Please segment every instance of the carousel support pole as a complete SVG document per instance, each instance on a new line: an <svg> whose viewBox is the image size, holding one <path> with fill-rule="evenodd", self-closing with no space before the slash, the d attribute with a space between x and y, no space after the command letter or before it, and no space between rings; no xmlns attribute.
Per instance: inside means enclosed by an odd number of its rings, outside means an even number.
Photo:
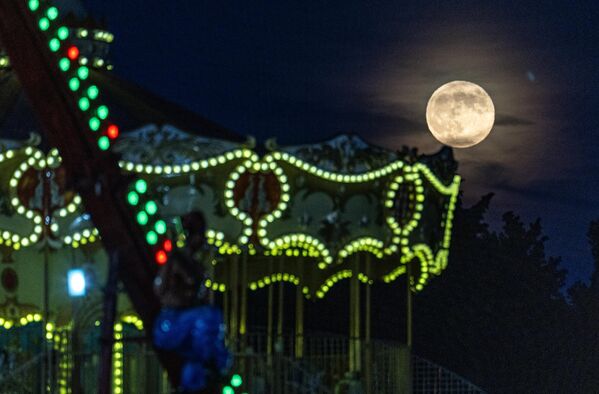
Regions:
<svg viewBox="0 0 599 394"><path fill-rule="evenodd" d="M275 360L276 364L275 368L276 372L276 381L277 393L282 393L284 389L284 376L286 372L282 367L282 358L285 351L285 345L283 335L283 323L284 315L283 317L284 307L284 284L281 280L278 285L278 293L277 330L277 337L275 345Z"/></svg>
<svg viewBox="0 0 599 394"><path fill-rule="evenodd" d="M50 341L44 341L44 346L43 351L45 357L42 358L42 366L41 393L51 392L52 380L52 345ZM43 250L44 264L44 279L43 296L43 319L44 325L48 324L49 320L49 247L47 238L44 238L44 246Z"/></svg>
<svg viewBox="0 0 599 394"><path fill-rule="evenodd" d="M411 285L412 269L410 261L406 266L406 345L402 350L400 354L399 373L399 394L412 394L412 381L413 377L412 364L412 325L413 303Z"/></svg>
<svg viewBox="0 0 599 394"><path fill-rule="evenodd" d="M112 353L114 342L114 328L116 315L117 299L118 295L117 291L118 281L118 257L117 253L113 253L110 257L108 277L106 286L104 290L104 304L103 319L101 327L101 347L100 362L98 380L98 390L99 394L109 394L111 389Z"/></svg>
<svg viewBox="0 0 599 394"><path fill-rule="evenodd" d="M241 280L240 287L241 297L240 316L239 327L240 347L239 351L244 351L246 346L247 336L246 338L247 330L248 296L247 289L248 285L247 285L248 255L247 253L243 253L242 257L241 268Z"/></svg>
<svg viewBox="0 0 599 394"><path fill-rule="evenodd" d="M239 346L238 351L240 355L239 358L239 369L244 376L248 376L248 362L246 359L247 335L247 324L248 302L247 298L248 282L247 278L248 260L248 254L247 251L242 253L241 267L240 296L241 300L239 328Z"/></svg>
<svg viewBox="0 0 599 394"><path fill-rule="evenodd" d="M240 269L239 264L240 261L239 256L235 256L232 260L231 269L232 278L231 283L230 318L230 333L229 331L231 348L235 352L238 348L238 329L239 317L239 273Z"/></svg>
<svg viewBox="0 0 599 394"><path fill-rule="evenodd" d="M358 275L359 269L359 261L356 257L354 265L354 272L350 280L350 345L349 350L350 354L349 367L350 372L359 374L361 367L361 358L360 321L360 291Z"/></svg>
<svg viewBox="0 0 599 394"><path fill-rule="evenodd" d="M406 296L407 302L406 309L407 307L406 314L407 317L406 322L407 326L406 327L406 343L409 350L411 351L412 345L412 330L413 308L413 296L411 288L411 275L412 277L411 269L411 265L409 262L407 266L406 291Z"/></svg>
<svg viewBox="0 0 599 394"><path fill-rule="evenodd" d="M272 284L268 288L268 305L267 328L267 357L268 365L272 365L273 343L273 300L274 296L273 291L274 290Z"/></svg>
<svg viewBox="0 0 599 394"><path fill-rule="evenodd" d="M365 378L366 394L372 394L372 354L371 331L371 286L367 282L365 289L365 326L364 330L365 334ZM371 256L369 253L366 257L366 269L370 278L371 274Z"/></svg>
<svg viewBox="0 0 599 394"><path fill-rule="evenodd" d="M267 327L267 361L269 366L272 365L273 343L273 321L274 323L273 315L274 297L274 293L273 284L271 283L268 287L268 304ZM269 273L272 273L273 267L273 257L269 257Z"/></svg>
<svg viewBox="0 0 599 394"><path fill-rule="evenodd" d="M296 318L295 341L295 358L300 359L303 357L304 339L304 299L301 287L298 285L296 288Z"/></svg>
<svg viewBox="0 0 599 394"><path fill-rule="evenodd" d="M222 294L223 312L225 326L227 330L227 336L226 334L227 342L227 346L230 347L231 343L230 339L231 327L229 294L232 290L231 286L228 286ZM229 257L225 257L223 262L226 268L226 272L224 277L229 279L229 282L232 283L231 267L231 263Z"/></svg>
<svg viewBox="0 0 599 394"><path fill-rule="evenodd" d="M278 285L278 298L277 303L278 301L277 320L277 337L276 341L277 343L277 347L276 351L282 353L284 347L283 340L283 321L284 315L283 317L284 303L284 286L282 280Z"/></svg>
<svg viewBox="0 0 599 394"><path fill-rule="evenodd" d="M215 260L215 250L212 248L210 248L209 256L209 260L210 264L209 265L210 269L208 275L210 279L214 280L214 273L215 269L213 263ZM211 288L207 288L208 302L209 304L214 306L216 301L215 298L215 294L216 292Z"/></svg>
<svg viewBox="0 0 599 394"><path fill-rule="evenodd" d="M229 315L229 296L228 294L230 290L226 289L223 293L223 314L225 322L225 324L228 330L229 330L229 320L230 322Z"/></svg>

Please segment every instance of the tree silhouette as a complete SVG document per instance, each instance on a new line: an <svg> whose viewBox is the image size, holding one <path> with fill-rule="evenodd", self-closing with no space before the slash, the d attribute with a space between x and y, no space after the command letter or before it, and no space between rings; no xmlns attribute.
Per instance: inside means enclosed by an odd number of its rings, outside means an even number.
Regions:
<svg viewBox="0 0 599 394"><path fill-rule="evenodd" d="M460 203L456 211L454 231L448 268L440 277L431 282L427 289L416 297L415 312L415 351L459 373L493 393L535 393L570 392L572 378L564 370L571 345L565 338L572 334L572 312L562 291L565 281L565 271L559 267L559 259L547 257L544 250L545 237L539 220L526 225L511 211L503 215L501 231L491 231L484 218L493 195L487 195L470 208L464 208Z"/></svg>

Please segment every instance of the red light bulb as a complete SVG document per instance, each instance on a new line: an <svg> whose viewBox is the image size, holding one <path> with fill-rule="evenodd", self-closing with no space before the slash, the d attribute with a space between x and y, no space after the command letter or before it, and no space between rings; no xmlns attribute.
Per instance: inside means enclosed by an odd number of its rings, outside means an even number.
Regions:
<svg viewBox="0 0 599 394"><path fill-rule="evenodd" d="M119 133L119 128L115 125L109 125L107 129L107 135L110 139L114 139L118 137Z"/></svg>
<svg viewBox="0 0 599 394"><path fill-rule="evenodd" d="M78 48L75 46L71 46L67 51L67 57L71 60L73 61L77 59L78 58L80 53Z"/></svg>
<svg viewBox="0 0 599 394"><path fill-rule="evenodd" d="M163 246L164 250L167 252L171 252L172 250L172 244L171 240L168 239L164 241Z"/></svg>
<svg viewBox="0 0 599 394"><path fill-rule="evenodd" d="M164 250L160 250L156 253L155 258L157 264L162 265L166 263L168 259L166 252Z"/></svg>

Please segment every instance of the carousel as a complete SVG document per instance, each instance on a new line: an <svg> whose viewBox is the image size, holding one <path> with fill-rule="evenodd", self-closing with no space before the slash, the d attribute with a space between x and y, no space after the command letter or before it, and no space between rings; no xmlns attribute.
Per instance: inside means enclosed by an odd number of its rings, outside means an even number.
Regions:
<svg viewBox="0 0 599 394"><path fill-rule="evenodd" d="M108 106L120 125L119 139L112 143L112 151L118 154L122 175L137 180L126 198L150 246L160 244L166 233L173 241L169 248L185 248L185 237L180 234L180 216L200 210L206 219L206 249L204 254L206 299L224 308L228 347L237 355L235 386L246 392L321 392L318 387L332 387L347 378L361 381L367 393L399 392L397 366L377 377L374 347L370 331L371 286L376 280L395 287L397 278L406 278L407 298L425 288L427 282L444 271L448 261L453 213L458 196L460 180L451 150L446 148L433 155L418 155L415 150L392 151L368 143L354 135L340 135L328 141L296 146L279 146L275 139L259 144L251 138L245 139L113 76L107 54L113 35L88 17L83 17L74 10L64 20L79 49L77 60L89 73L88 96L102 91ZM93 387L97 366L103 286L107 279L109 260L100 236L66 174L59 151L45 143L7 56L0 58L2 82L2 135L9 137L0 141L0 318L1 384L18 391L24 381L39 381L39 392L80 392L83 387ZM112 390L115 394L127 392L168 392L168 383L143 335L144 325L123 293L118 302L118 319L114 327ZM343 283L350 285L346 304L340 305L349 315L348 335L338 340L337 350L324 352L304 331L304 307L326 302L328 292ZM259 329L248 325L255 307L249 308L254 294L267 292L266 316ZM283 332L284 296L294 287L293 333ZM74 297L68 290L68 278L73 269L83 273L85 292ZM334 369L322 363L323 358L336 360ZM412 345L408 329L407 348Z"/></svg>
<svg viewBox="0 0 599 394"><path fill-rule="evenodd" d="M270 140L263 155L257 154L253 141L237 143L194 135L171 126L151 125L125 133L114 148L123 155L119 164L124 173L134 173L147 183L147 193L154 197L162 216L148 238L178 227L178 218L191 211L202 211L207 221L206 286L212 293L209 297L225 310L230 348L242 354L248 345L248 300L254 292L267 288L268 297L265 345L261 350L271 357L281 334L282 311L282 284L296 287L294 347L283 346L295 359L304 357L303 307L306 300L326 302L327 293L343 280L351 285L346 309L350 316L348 351L348 371L361 371L363 342L368 342L370 286L376 280L392 285L400 275L409 275L411 291L420 292L432 277L440 274L447 265L453 210L458 194L459 181L450 149L431 156L417 156L409 151L393 152L368 144L357 137L344 135L319 144L283 147ZM94 324L100 319L102 286L106 275L107 258L102 248L100 235L81 206L81 199L68 189L58 152L52 149L45 153L37 147L38 137L23 141L1 141L0 172L2 279L2 325L5 330L23 329L23 339L35 341L34 331L24 328L33 323L47 329L44 335L65 350L69 345L67 332L76 329L80 336L73 345L80 347L83 340L93 344ZM69 297L66 282L69 269L83 268L90 291L82 300ZM119 305L122 318L115 335L120 336L123 327L144 329L124 298ZM360 297L364 297L366 312L361 316ZM141 206L139 212L153 213L154 209ZM183 247L186 239L178 237L176 246ZM137 199L134 191L128 199ZM273 295L273 285L280 290ZM68 375L69 365L62 366Z"/></svg>

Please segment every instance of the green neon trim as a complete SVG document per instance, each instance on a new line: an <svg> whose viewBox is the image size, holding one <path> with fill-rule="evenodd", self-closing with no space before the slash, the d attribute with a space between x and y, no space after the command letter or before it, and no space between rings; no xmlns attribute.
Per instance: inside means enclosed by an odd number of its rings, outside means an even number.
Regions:
<svg viewBox="0 0 599 394"><path fill-rule="evenodd" d="M222 394L234 394L234 390L233 388L229 386L224 386L222 390Z"/></svg>
<svg viewBox="0 0 599 394"><path fill-rule="evenodd" d="M92 117L89 121L89 126L92 131L97 131L100 127L101 123L99 119L95 117Z"/></svg>
<svg viewBox="0 0 599 394"><path fill-rule="evenodd" d="M57 8L55 7L49 7L47 11L47 16L49 20L54 20L58 17L59 13Z"/></svg>
<svg viewBox="0 0 599 394"><path fill-rule="evenodd" d="M88 97L93 100L97 98L99 94L99 90L97 86L93 85L91 85L87 90Z"/></svg>
<svg viewBox="0 0 599 394"><path fill-rule="evenodd" d="M151 200L146 203L145 208L146 212L150 215L154 215L157 212L158 208L157 204L153 201Z"/></svg>
<svg viewBox="0 0 599 394"><path fill-rule="evenodd" d="M155 224L155 229L158 234L165 234L167 229L167 227L166 223L162 220L158 220Z"/></svg>
<svg viewBox="0 0 599 394"><path fill-rule="evenodd" d="M104 151L108 150L110 146L110 142L108 138L109 137L103 136L98 139L98 145L100 149Z"/></svg>
<svg viewBox="0 0 599 394"><path fill-rule="evenodd" d="M78 69L77 73L78 77L82 80L84 80L88 78L89 76L89 68L86 67L86 66L82 66Z"/></svg>
<svg viewBox="0 0 599 394"><path fill-rule="evenodd" d="M57 31L57 37L61 40L65 40L68 38L69 34L69 28L65 26L61 26Z"/></svg>
<svg viewBox="0 0 599 394"><path fill-rule="evenodd" d="M38 25L41 31L46 31L49 29L50 25L50 21L46 18L45 17L40 19Z"/></svg>
<svg viewBox="0 0 599 394"><path fill-rule="evenodd" d="M67 58L61 58L59 62L59 68L64 72L68 71L70 68L70 60Z"/></svg>
<svg viewBox="0 0 599 394"><path fill-rule="evenodd" d="M147 213L144 211L140 211L137 215L137 220L140 225L145 225L147 224L149 219Z"/></svg>
<svg viewBox="0 0 599 394"><path fill-rule="evenodd" d="M232 376L231 381L231 386L235 387L239 387L242 385L243 381L241 376L237 374L236 374Z"/></svg>
<svg viewBox="0 0 599 394"><path fill-rule="evenodd" d="M80 86L80 82L78 78L74 77L69 80L69 87L72 91L76 91L78 90Z"/></svg>
<svg viewBox="0 0 599 394"><path fill-rule="evenodd" d="M79 108L83 111L87 111L90 107L90 102L88 98L84 97L83 97L79 99Z"/></svg>
<svg viewBox="0 0 599 394"><path fill-rule="evenodd" d="M149 231L146 235L146 239L147 243L151 245L155 245L157 243L158 239L158 235L153 231Z"/></svg>
<svg viewBox="0 0 599 394"><path fill-rule="evenodd" d="M61 44L59 39L55 38L54 38L49 41L49 47L52 52L57 52L60 48Z"/></svg>
<svg viewBox="0 0 599 394"><path fill-rule="evenodd" d="M132 191L128 193L127 200L130 205L134 206L138 204L139 202L139 195L134 191Z"/></svg>
<svg viewBox="0 0 599 394"><path fill-rule="evenodd" d="M29 0L28 5L30 10L33 11L37 11L39 8L40 4L39 0Z"/></svg>
<svg viewBox="0 0 599 394"><path fill-rule="evenodd" d="M135 184L135 188L138 193L143 194L147 191L147 183L146 181L142 179L138 179Z"/></svg>
<svg viewBox="0 0 599 394"><path fill-rule="evenodd" d="M103 120L104 120L108 117L109 111L107 107L103 105L99 107L98 106L97 113L98 117Z"/></svg>

